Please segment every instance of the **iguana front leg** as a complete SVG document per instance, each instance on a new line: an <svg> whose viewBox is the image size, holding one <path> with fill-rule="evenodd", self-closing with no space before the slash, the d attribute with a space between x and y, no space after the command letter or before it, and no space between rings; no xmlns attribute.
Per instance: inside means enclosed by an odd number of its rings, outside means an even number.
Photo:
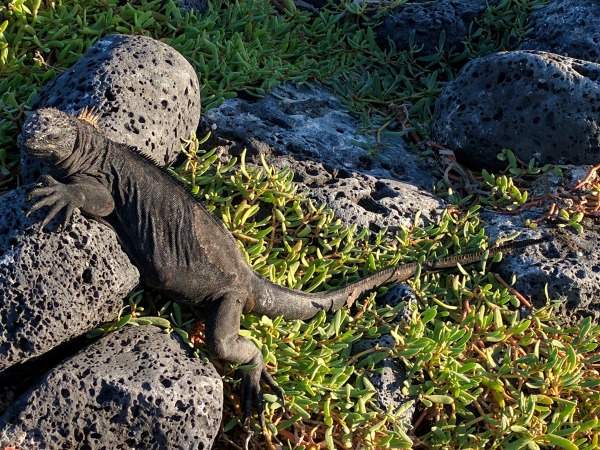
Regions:
<svg viewBox="0 0 600 450"><path fill-rule="evenodd" d="M70 221L73 213L76 208L92 216L103 217L111 213L114 208L114 201L108 190L96 180L90 177L73 177L66 183L59 182L49 175L45 175L39 179L44 186L37 187L31 190L26 199L30 201L36 197L42 197L31 206L25 215L29 216L33 212L48 205L50 208L41 225L42 230L61 209L66 208L65 217L63 224L67 225Z"/></svg>
<svg viewBox="0 0 600 450"><path fill-rule="evenodd" d="M260 351L250 340L239 335L241 314L243 313L243 301L228 293L209 308L206 323L206 343L209 349L220 358L231 363L253 365L253 368L241 370L241 398L244 420L246 422L255 406L258 412L262 427L264 427L264 409L262 391L260 385L261 378L283 400L283 392L276 383L268 372Z"/></svg>

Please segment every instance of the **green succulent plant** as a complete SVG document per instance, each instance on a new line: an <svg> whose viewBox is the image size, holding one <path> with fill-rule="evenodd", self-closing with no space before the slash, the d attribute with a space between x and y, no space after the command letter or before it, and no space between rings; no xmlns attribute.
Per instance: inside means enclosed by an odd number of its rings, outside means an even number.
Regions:
<svg viewBox="0 0 600 450"><path fill-rule="evenodd" d="M600 357L597 347L600 328L585 318L577 328L561 328L555 316L556 302L528 313L518 296L489 272L490 262L447 274L418 274L409 282L418 300L393 307L379 305L377 292L350 311L342 310L330 317L322 313L307 323L250 316L243 317L244 333L257 344L288 398L284 407L274 395L266 395L269 423L267 433L254 435L248 443L256 448L474 448L532 449L541 448L590 449L599 447ZM400 8L407 2L396 0L387 4L362 1L331 2L315 17L286 0L280 10L269 1L239 0L234 3L214 0L206 14L185 13L173 2L139 0L121 5L115 0L9 0L0 5L0 192L18 186L19 169L16 136L36 94L48 81L75 63L94 42L109 33L146 34L172 45L192 63L200 76L202 104L207 110L238 94L262 96L284 81L320 83L331 88L358 119L363 133L376 135L370 152L385 151L385 136L416 134L426 138L437 95L469 59L515 46L527 31L526 16L546 2L539 0L503 0L490 7L472 25L463 49L446 49L443 32L435 55L423 55L413 41L408 51L382 50L375 42L373 28L388 8ZM393 235L384 230L377 234L342 225L325 207L311 203L294 185L291 171L274 169L265 160L258 167L247 164L244 158L221 161L214 152L201 150L202 143L192 136L183 146L189 160L175 171L235 235L254 269L275 281L295 288L316 291L332 288L385 266L473 250L487 244L478 213L480 206L518 208L531 200L520 180L548 169L519 164L506 151L507 174L483 173L479 180L482 194L475 200L450 191L454 204L448 207L437 224L399 228ZM156 324L179 334L195 346L202 339L196 310L140 290L126 299L120 319L91 332L95 336L122 326ZM410 400L396 412L379 405L370 377L384 357L404 366L408 375L400 391ZM243 448L247 438L239 428L234 393L227 405L220 445ZM375 338L390 333L397 344L392 348L374 348L356 355L349 353L353 343L364 338ZM567 225L578 225L579 211L562 212ZM415 405L414 421L407 424L403 414ZM226 378L232 376L232 368L224 368Z"/></svg>

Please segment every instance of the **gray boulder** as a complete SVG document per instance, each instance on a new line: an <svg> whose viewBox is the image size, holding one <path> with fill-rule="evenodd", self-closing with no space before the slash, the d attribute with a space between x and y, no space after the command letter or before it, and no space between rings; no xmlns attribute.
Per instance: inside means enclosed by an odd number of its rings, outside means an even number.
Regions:
<svg viewBox="0 0 600 450"><path fill-rule="evenodd" d="M49 231L40 231L40 222L44 213L38 210L30 217L25 217L24 212L28 206L24 199L32 186L25 186L2 195L0 203L0 372L12 365L43 354L62 343L72 339L107 321L114 320L122 307L122 298L139 283L139 274L117 242L115 234L109 227L83 217L76 211L71 225L67 230L58 231L56 218L48 224Z"/></svg>
<svg viewBox="0 0 600 450"><path fill-rule="evenodd" d="M497 266L497 270L506 281L510 280L513 274L517 275L516 289L530 298L535 307L544 307L548 297L553 300L562 300L558 315L563 323L569 326L575 326L582 317L591 316L595 323L600 323L600 311L597 306L600 295L600 244L597 227L590 220L584 223L584 232L577 234L567 229L548 229L552 235L551 241L544 245L526 248L505 257L506 261ZM489 210L481 212L481 218L491 239L510 234L517 230L523 231L523 237L535 237L526 226L526 220L535 220L547 212L543 209L531 208L517 215L503 215ZM565 192L565 186L574 186L585 177L590 167L566 166L562 167L563 177L557 177L549 172L538 178L531 188L532 197L540 198L552 194L557 202L568 202L567 198L559 199L560 194Z"/></svg>
<svg viewBox="0 0 600 450"><path fill-rule="evenodd" d="M36 385L14 402L10 408L0 419L0 445L16 447L22 450L45 448L94 449L129 449L133 448L156 449L210 449L218 432L222 416L223 389L221 378L211 364L188 356L188 351L176 334L167 334L156 326L123 328L103 338L48 372Z"/></svg>
<svg viewBox="0 0 600 450"><path fill-rule="evenodd" d="M400 51L409 49L409 36L415 32L414 44L421 49L420 54L425 55L435 54L438 50L441 30L445 31L445 38L444 51L453 47L462 50L469 31L469 26L472 21L483 13L487 5L486 0L468 0L464 1L452 0L440 0L421 3L412 3L389 9L381 24L375 28L376 40L381 47L388 48L390 39L394 42L396 49Z"/></svg>
<svg viewBox="0 0 600 450"><path fill-rule="evenodd" d="M101 115L98 124L99 129L112 140L134 146L160 163L166 165L173 162L180 151L181 138L188 138L198 125L200 114L199 82L194 69L184 57L167 44L144 36L109 35L98 41L69 69L46 85L35 99L32 108L53 107L74 115L86 106L99 108ZM22 152L22 174L26 182L33 182L39 177L40 169L38 164Z"/></svg>
<svg viewBox="0 0 600 450"><path fill-rule="evenodd" d="M494 54L474 60L467 64L453 81L448 84L438 99L432 129L433 140L454 150L458 160L473 168L495 170L505 167L495 157L502 148L510 148L521 160L528 161L533 157L541 164L594 164L600 156L600 65L549 53L530 51L515 51Z"/></svg>
<svg viewBox="0 0 600 450"><path fill-rule="evenodd" d="M535 11L529 16L528 21L532 28L527 37L520 45L520 49L545 51L594 62L600 63L600 7L600 3L596 0L550 0L547 5Z"/></svg>
<svg viewBox="0 0 600 450"><path fill-rule="evenodd" d="M425 221L434 221L441 212L441 201L427 192L436 180L422 168L415 155L408 151L402 138L384 138L382 152L370 154L365 149L376 147L375 137L360 135L358 121L343 111L340 102L323 88L285 85L259 100L230 99L206 113L203 123L217 138L223 154L237 154L245 147L251 157L263 153L267 161L278 168L289 167L295 172L295 180L318 205L326 203L346 225L357 224L375 231L384 226L411 225L416 211L422 211Z"/></svg>

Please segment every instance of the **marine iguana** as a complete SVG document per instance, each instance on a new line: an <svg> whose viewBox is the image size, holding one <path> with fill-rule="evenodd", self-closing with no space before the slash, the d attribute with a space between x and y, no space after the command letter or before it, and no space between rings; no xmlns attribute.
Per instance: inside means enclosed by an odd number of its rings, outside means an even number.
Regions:
<svg viewBox="0 0 600 450"><path fill-rule="evenodd" d="M281 391L267 370L260 351L250 340L239 335L241 313L263 314L272 317L282 316L288 319L309 319L321 310L334 311L344 306L351 306L355 300L381 286L406 280L415 274L419 266L430 272L479 261L485 252L479 252L420 263L414 263L387 268L331 292L307 293L280 286L257 274L246 261L236 241L222 223L200 203L196 197L167 171L135 149L109 140L87 120L50 108L35 111L28 117L18 138L20 148L46 164L48 173L41 180L43 185L30 190L27 201L38 198L27 214L46 206L50 208L41 224L42 229L62 209L66 210L64 224L68 223L75 208L79 208L83 213L102 219L114 228L122 245L147 286L161 291L171 298L204 308L206 315L206 345L217 356L227 362L254 365L251 369L242 371L242 406L246 420L255 404L262 422L263 415L261 379L282 397ZM489 249L489 256L541 242L542 238L509 243Z"/></svg>

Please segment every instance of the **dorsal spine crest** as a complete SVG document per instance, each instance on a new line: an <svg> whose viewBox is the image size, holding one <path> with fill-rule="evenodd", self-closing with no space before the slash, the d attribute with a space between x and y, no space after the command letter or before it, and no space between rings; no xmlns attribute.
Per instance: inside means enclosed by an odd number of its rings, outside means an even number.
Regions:
<svg viewBox="0 0 600 450"><path fill-rule="evenodd" d="M98 123L102 116L100 109L95 106L89 107L86 104L77 115L77 118L90 124L98 131L100 131Z"/></svg>

